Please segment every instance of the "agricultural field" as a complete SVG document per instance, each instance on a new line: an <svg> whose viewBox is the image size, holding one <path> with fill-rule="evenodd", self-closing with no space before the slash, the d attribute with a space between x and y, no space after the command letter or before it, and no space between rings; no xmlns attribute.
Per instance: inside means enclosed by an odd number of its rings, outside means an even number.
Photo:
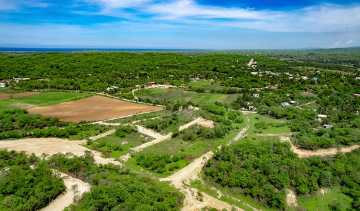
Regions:
<svg viewBox="0 0 360 211"><path fill-rule="evenodd" d="M40 114L44 116L51 117L57 117L61 120L66 121L79 122L83 120L86 121L92 121L103 120L118 117L130 115L143 112L162 110L164 108L158 107L145 105L132 103L127 102L110 98L99 96L95 96L87 98L70 102L67 102L50 106L47 106L32 108L28 110L30 114Z"/></svg>
<svg viewBox="0 0 360 211"><path fill-rule="evenodd" d="M44 93L34 94L36 95L32 94L30 96L26 96L14 99L12 99L0 100L0 111L8 109L27 109L35 107L53 105L58 104L64 102L72 101L84 98L91 96L90 94L77 93L61 92L53 92L55 93L47 92L42 92Z"/></svg>

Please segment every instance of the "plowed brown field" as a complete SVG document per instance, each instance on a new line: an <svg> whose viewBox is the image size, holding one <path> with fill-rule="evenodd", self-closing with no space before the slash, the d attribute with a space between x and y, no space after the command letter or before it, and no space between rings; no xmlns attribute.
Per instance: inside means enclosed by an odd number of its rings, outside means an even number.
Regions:
<svg viewBox="0 0 360 211"><path fill-rule="evenodd" d="M39 94L39 92L27 92L23 93L13 94L0 93L0 100L9 99L12 94L13 98L16 98L29 96Z"/></svg>
<svg viewBox="0 0 360 211"><path fill-rule="evenodd" d="M145 105L127 102L110 98L99 96L95 96L87 98L78 100L70 102L61 103L56 105L32 108L27 111L32 114L40 114L44 116L51 117L57 117L64 121L80 122L81 120L92 121L102 120L130 115L142 112L146 112L153 111L163 110L163 108L159 107Z"/></svg>

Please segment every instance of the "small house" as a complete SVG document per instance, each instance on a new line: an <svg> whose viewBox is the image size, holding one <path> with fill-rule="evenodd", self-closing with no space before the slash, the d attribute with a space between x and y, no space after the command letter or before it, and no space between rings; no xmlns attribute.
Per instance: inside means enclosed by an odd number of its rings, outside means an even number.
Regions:
<svg viewBox="0 0 360 211"><path fill-rule="evenodd" d="M331 129L333 126L328 124L324 124L323 127L327 129Z"/></svg>
<svg viewBox="0 0 360 211"><path fill-rule="evenodd" d="M14 78L12 79L18 83L20 81L26 80L30 80L30 78Z"/></svg>
<svg viewBox="0 0 360 211"><path fill-rule="evenodd" d="M282 102L280 105L284 107L289 106L291 105L287 102Z"/></svg>
<svg viewBox="0 0 360 211"><path fill-rule="evenodd" d="M151 86L155 84L155 82L148 82L148 85Z"/></svg>
<svg viewBox="0 0 360 211"><path fill-rule="evenodd" d="M186 88L188 86L185 84L181 84L180 87L182 88Z"/></svg>
<svg viewBox="0 0 360 211"><path fill-rule="evenodd" d="M251 72L251 75L258 75L258 72Z"/></svg>
<svg viewBox="0 0 360 211"><path fill-rule="evenodd" d="M108 91L115 89L118 89L120 87L116 86L110 86L112 87L108 87L107 90Z"/></svg>
<svg viewBox="0 0 360 211"><path fill-rule="evenodd" d="M360 97L360 94L353 94L350 96L355 97Z"/></svg>
<svg viewBox="0 0 360 211"><path fill-rule="evenodd" d="M2 88L7 86L6 85L5 83L0 83L0 87Z"/></svg>
<svg viewBox="0 0 360 211"><path fill-rule="evenodd" d="M317 118L327 118L327 115L319 114L318 114Z"/></svg>
<svg viewBox="0 0 360 211"><path fill-rule="evenodd" d="M306 80L309 78L305 76L301 76L301 79Z"/></svg>
<svg viewBox="0 0 360 211"><path fill-rule="evenodd" d="M356 77L355 80L360 80L360 77Z"/></svg>
<svg viewBox="0 0 360 211"><path fill-rule="evenodd" d="M253 94L252 97L257 98L259 98L259 94Z"/></svg>
<svg viewBox="0 0 360 211"><path fill-rule="evenodd" d="M136 87L137 89L141 88L141 85L135 85L135 89Z"/></svg>
<svg viewBox="0 0 360 211"><path fill-rule="evenodd" d="M297 101L290 101L290 104L293 104L298 105L300 103Z"/></svg>
<svg viewBox="0 0 360 211"><path fill-rule="evenodd" d="M249 106L248 109L250 111L256 111L256 107L254 106Z"/></svg>

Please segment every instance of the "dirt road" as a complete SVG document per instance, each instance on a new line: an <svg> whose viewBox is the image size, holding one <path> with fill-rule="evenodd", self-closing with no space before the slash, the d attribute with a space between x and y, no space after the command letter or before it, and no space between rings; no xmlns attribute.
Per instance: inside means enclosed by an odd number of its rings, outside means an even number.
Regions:
<svg viewBox="0 0 360 211"><path fill-rule="evenodd" d="M206 127L213 128L214 126L214 122L210 120L207 120L203 118L200 117L186 124L182 125L179 127L179 131L185 130L186 129L196 124Z"/></svg>
<svg viewBox="0 0 360 211"><path fill-rule="evenodd" d="M110 130L102 134L100 134L96 136L91 137L88 139L92 140L96 140L107 136L112 134L116 132L116 129L111 129L113 130Z"/></svg>
<svg viewBox="0 0 360 211"><path fill-rule="evenodd" d="M91 185L80 180L72 177L64 173L60 172L60 176L63 180L65 184L66 188L65 192L59 196L46 207L40 210L43 211L61 211L63 210L74 202L74 195L77 200L79 200L80 199L83 193L88 192L90 191ZM77 193L75 195L74 189Z"/></svg>
<svg viewBox="0 0 360 211"><path fill-rule="evenodd" d="M4 149L13 150L20 152L21 151L25 151L30 156L33 152L36 156L41 157L43 153L50 155L50 156L54 154L61 153L65 154L68 153L72 153L78 156L83 156L85 153L85 151L89 151L89 149L80 145L86 144L86 140L76 141L70 141L65 139L53 138L27 138L29 139L24 139L8 141L0 141L0 149ZM105 164L112 163L118 165L123 165L113 159L109 159L102 158L100 153L95 151L91 151L94 155L95 162L98 164Z"/></svg>
<svg viewBox="0 0 360 211"><path fill-rule="evenodd" d="M190 182L198 178L198 176L207 160L213 156L213 152L210 151L202 156L194 160L192 163L170 176L169 177L160 179L160 181L170 181L173 186L185 194L184 206L181 211L195 211L200 210L205 207L210 207L215 208L219 210L227 209L228 210L232 210L232 206L225 202L219 200L205 193L201 193L203 196L201 201L201 197L199 195L199 190L194 188L189 187ZM237 208L237 210L243 210L238 208Z"/></svg>
<svg viewBox="0 0 360 211"><path fill-rule="evenodd" d="M247 116L247 126L240 131L234 139L227 144L227 146L228 146L237 141L243 138L244 136L245 138L245 134L248 130L250 126L250 120Z"/></svg>
<svg viewBox="0 0 360 211"><path fill-rule="evenodd" d="M252 66L254 63L254 59L252 57L251 59L247 65L248 67L252 67Z"/></svg>
<svg viewBox="0 0 360 211"><path fill-rule="evenodd" d="M314 151L301 149L297 147L292 144L289 137L285 137L284 136L280 137L280 139L281 142L287 142L291 144L291 149L294 153L298 154L299 158L303 158L315 156L320 156L320 157L332 155L336 155L337 151L339 150L344 153L347 153L352 151L360 147L359 145L354 145L346 147L340 148L336 148L322 149Z"/></svg>

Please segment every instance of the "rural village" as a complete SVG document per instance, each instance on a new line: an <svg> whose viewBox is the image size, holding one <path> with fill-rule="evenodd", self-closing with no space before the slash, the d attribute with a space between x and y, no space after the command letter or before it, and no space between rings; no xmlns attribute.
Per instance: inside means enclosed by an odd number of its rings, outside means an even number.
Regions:
<svg viewBox="0 0 360 211"><path fill-rule="evenodd" d="M199 52L177 53L102 53L96 52L62 53L0 53L0 69L5 71L0 71L0 210L181 210L185 211L216 210L360 210L360 116L360 61L358 52L344 52L340 51L260 52L239 52L213 53Z"/></svg>

